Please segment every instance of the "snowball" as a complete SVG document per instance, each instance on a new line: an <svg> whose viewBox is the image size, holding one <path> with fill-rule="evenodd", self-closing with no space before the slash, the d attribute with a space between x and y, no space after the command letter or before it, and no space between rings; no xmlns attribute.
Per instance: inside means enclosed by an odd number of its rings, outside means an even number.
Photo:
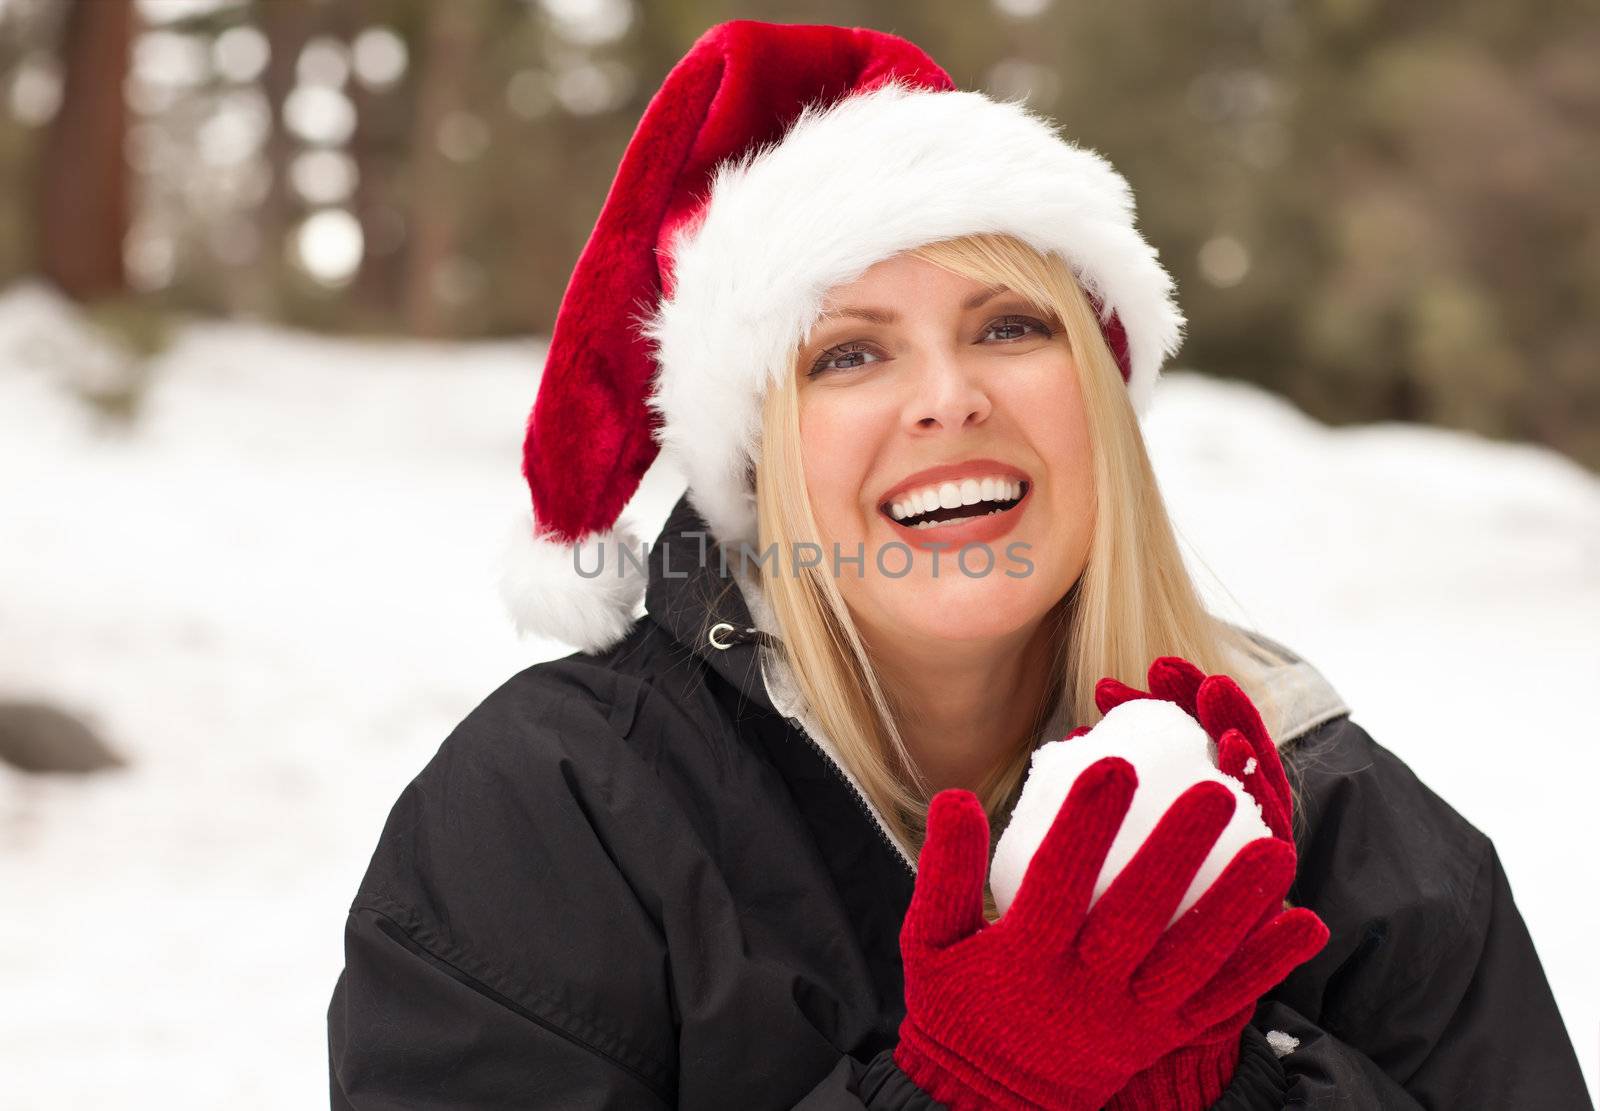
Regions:
<svg viewBox="0 0 1600 1111"><path fill-rule="evenodd" d="M1198 722L1173 702L1140 698L1113 708L1094 729L1081 737L1048 743L1035 750L1026 780L1012 816L997 846L990 870L990 884L998 908L1003 915L1015 897L1028 864L1080 774L1099 759L1115 755L1131 763L1139 781L1128 812L1096 882L1092 899L1097 900L1132 858L1173 802L1192 785L1207 780L1224 784L1238 800L1233 815L1192 881L1170 921L1174 921L1193 905L1246 843L1271 835L1258 806L1238 781L1215 768L1212 742Z"/></svg>

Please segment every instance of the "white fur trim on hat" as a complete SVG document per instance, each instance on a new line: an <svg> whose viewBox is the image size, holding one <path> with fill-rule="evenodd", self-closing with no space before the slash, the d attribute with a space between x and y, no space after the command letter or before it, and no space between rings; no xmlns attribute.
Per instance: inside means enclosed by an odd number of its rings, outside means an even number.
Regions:
<svg viewBox="0 0 1600 1111"><path fill-rule="evenodd" d="M673 244L673 296L662 301L644 327L660 367L649 405L662 417L661 446L688 479L689 497L721 543L755 542L756 512L746 473L757 454L762 398L817 319L829 289L853 281L873 264L928 242L980 233L1009 234L1068 259L1083 286L1120 317L1129 343L1131 404L1142 415L1162 365L1181 343L1184 321L1173 296L1173 282L1135 226L1133 196L1127 182L1101 155L1062 140L1051 124L1014 102L997 102L975 92L917 90L890 83L823 108L809 106L779 142L723 164L714 175L702 220L689 226Z"/></svg>
<svg viewBox="0 0 1600 1111"><path fill-rule="evenodd" d="M621 522L612 530L585 538L580 544L571 546L538 534L531 512L519 513L501 552L500 591L519 633L550 637L587 652L603 652L624 638L634 623L645 592L646 576L640 572L641 546L632 532Z"/></svg>

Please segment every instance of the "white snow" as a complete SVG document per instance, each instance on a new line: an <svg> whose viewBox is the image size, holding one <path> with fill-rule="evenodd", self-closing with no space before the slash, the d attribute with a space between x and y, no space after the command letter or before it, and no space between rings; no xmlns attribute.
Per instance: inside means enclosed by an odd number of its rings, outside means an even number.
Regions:
<svg viewBox="0 0 1600 1111"><path fill-rule="evenodd" d="M1168 919L1168 926L1195 904L1243 847L1255 839L1272 837L1258 805L1238 780L1219 771L1212 760L1210 737L1196 720L1172 702L1139 698L1114 708L1084 736L1042 744L1033 754L1022 792L994 851L989 878L997 909L1004 915L1019 890L1028 867L1079 775L1107 755L1123 758L1133 767L1138 782L1131 803L1106 856L1091 897L1091 905L1101 897L1147 839L1168 809L1188 788L1203 781L1219 783L1234 796L1235 808Z"/></svg>
<svg viewBox="0 0 1600 1111"><path fill-rule="evenodd" d="M1269 1030L1266 1035L1266 1040L1277 1058L1282 1058L1294 1052L1300 1044L1299 1039L1280 1030Z"/></svg>
<svg viewBox="0 0 1600 1111"><path fill-rule="evenodd" d="M456 722L514 670L565 651L553 643L518 643L499 604L494 565L506 522L525 507L519 439L536 387L539 343L432 345L325 340L249 324L192 324L160 360L148 418L127 435L104 435L54 383L63 373L102 379L117 362L55 299L27 285L0 298L0 699L40 696L87 715L133 764L126 772L79 781L0 772L0 1071L9 1108L275 1108L327 1106L325 1007L340 965L342 917L392 802ZM1305 654L1353 705L1357 719L1496 842L1593 1086L1600 1029L1600 902L1593 891L1597 752L1591 707L1600 656L1600 482L1546 451L1407 426L1328 430L1258 389L1173 374L1147 420L1151 447L1181 530L1233 595L1215 604ZM658 467L635 507L641 534L653 537L681 486Z"/></svg>

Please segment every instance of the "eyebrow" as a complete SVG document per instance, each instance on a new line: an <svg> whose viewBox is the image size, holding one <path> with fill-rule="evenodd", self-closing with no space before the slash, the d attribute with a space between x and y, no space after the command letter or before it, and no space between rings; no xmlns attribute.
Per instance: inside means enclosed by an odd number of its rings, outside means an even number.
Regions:
<svg viewBox="0 0 1600 1111"><path fill-rule="evenodd" d="M899 313L893 310L869 307L846 307L823 314L819 319L823 321L847 317L884 325L891 324L899 320ZM987 288L967 298L960 307L965 311L975 309L1001 293L1009 291L1009 287L1002 284Z"/></svg>

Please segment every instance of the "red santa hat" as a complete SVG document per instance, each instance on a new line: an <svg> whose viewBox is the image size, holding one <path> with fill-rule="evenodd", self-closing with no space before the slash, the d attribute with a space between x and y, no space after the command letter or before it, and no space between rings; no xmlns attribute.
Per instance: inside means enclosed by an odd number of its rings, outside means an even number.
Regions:
<svg viewBox="0 0 1600 1111"><path fill-rule="evenodd" d="M822 312L825 294L878 262L925 243L979 233L1008 234L1067 260L1096 308L1137 410L1143 413L1162 365L1180 343L1184 322L1156 252L1136 230L1131 188L1103 157L1061 138L1050 123L1016 104L961 90L929 56L901 37L866 29L739 21L710 28L670 72L644 112L561 303L525 440L523 468L532 504L508 552L501 589L519 629L599 652L625 637L643 597L644 577L637 565L638 543L618 518L659 451L665 451L687 479L688 496L720 544L756 543L756 510L749 472L758 453L762 398Z"/></svg>

